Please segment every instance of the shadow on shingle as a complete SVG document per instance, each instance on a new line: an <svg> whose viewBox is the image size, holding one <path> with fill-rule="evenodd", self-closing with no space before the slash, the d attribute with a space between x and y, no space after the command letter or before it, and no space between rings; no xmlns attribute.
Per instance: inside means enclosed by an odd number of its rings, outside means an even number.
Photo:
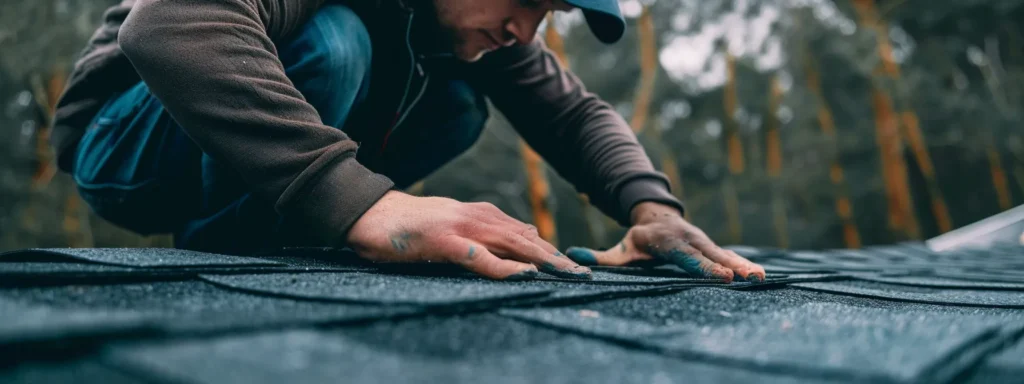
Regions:
<svg viewBox="0 0 1024 384"><path fill-rule="evenodd" d="M837 294L930 304L950 305L997 308L1024 308L1024 294L1018 291L988 291L976 290L927 288L862 281L846 281L842 282L816 283L794 283L794 287Z"/></svg>
<svg viewBox="0 0 1024 384"><path fill-rule="evenodd" d="M825 301L793 291L767 292L755 295L712 288L699 288L667 296L629 301L613 301L570 308L542 309L505 309L501 314L520 320L681 358L773 373L873 382L915 382L918 378L927 377L934 382L943 382L969 368L975 361L968 358L959 365L949 365L962 356L972 356L976 347L984 348L988 340L1000 341L1000 331L1024 320L1024 313L1009 317L920 307L865 307ZM661 313L661 318L648 315L654 312ZM944 369L941 374L935 373L941 365Z"/></svg>
<svg viewBox="0 0 1024 384"><path fill-rule="evenodd" d="M357 382L404 383L411 382L464 383L660 383L664 382L713 383L737 382L798 383L806 381L784 375L768 374L669 357L619 346L593 339L555 331L491 315L472 315L387 322L334 330L303 330L267 333L118 349L108 359L120 367L148 373L153 377L203 383Z"/></svg>
<svg viewBox="0 0 1024 384"><path fill-rule="evenodd" d="M215 254L176 249L160 248L53 248L49 249L29 249L0 253L0 261L78 261L109 265L129 267L156 267L179 268L187 267L260 266L281 266L286 264L273 261L247 257Z"/></svg>

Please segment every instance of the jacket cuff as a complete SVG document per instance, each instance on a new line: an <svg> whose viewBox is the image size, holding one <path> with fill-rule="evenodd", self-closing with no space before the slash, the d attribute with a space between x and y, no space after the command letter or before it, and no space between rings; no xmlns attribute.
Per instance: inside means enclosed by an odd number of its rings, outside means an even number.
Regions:
<svg viewBox="0 0 1024 384"><path fill-rule="evenodd" d="M618 219L619 224L627 228L633 225L630 219L632 210L638 203L650 201L664 204L678 209L682 216L685 212L683 204L671 194L668 184L662 180L649 178L639 178L628 182L622 186L618 195L619 208L621 212Z"/></svg>
<svg viewBox="0 0 1024 384"><path fill-rule="evenodd" d="M303 196L296 196L296 205L292 207L292 212L311 225L311 229L317 237L325 241L327 246L334 247L345 246L348 232L359 218L394 186L393 181L383 175L372 172L351 156L342 158L329 168L324 170L318 181L310 187L309 192Z"/></svg>

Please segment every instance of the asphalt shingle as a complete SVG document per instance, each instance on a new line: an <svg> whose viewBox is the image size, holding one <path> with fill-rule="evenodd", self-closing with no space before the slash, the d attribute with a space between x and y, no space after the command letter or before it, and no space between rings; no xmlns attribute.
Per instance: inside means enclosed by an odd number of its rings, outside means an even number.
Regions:
<svg viewBox="0 0 1024 384"><path fill-rule="evenodd" d="M41 260L52 259L68 259L110 265L132 267L207 267L230 266L279 266L285 264L269 260L238 256L205 253L179 249L157 248L59 248L55 249L31 249L0 254L0 260L16 257L20 260L31 260L36 257Z"/></svg>
<svg viewBox="0 0 1024 384"><path fill-rule="evenodd" d="M1024 376L1024 342L1023 333L1010 339L1013 344L988 358L984 360L974 373L969 378L969 383L1006 383L1019 382Z"/></svg>
<svg viewBox="0 0 1024 384"><path fill-rule="evenodd" d="M1024 296L1021 292L1009 291L950 289L942 289L917 287L862 281L845 281L825 283L796 283L791 286L807 289L839 294L932 304L942 304L999 308L1024 308Z"/></svg>
<svg viewBox="0 0 1024 384"><path fill-rule="evenodd" d="M930 288L961 289L996 290L1003 290L1016 291L1024 293L1024 282L1020 283L1012 283L993 281L968 281L943 277L927 276L894 276L872 275L858 275L853 278L865 281L897 285L916 286Z"/></svg>
<svg viewBox="0 0 1024 384"><path fill-rule="evenodd" d="M39 343L65 339L80 339L148 332L152 329L146 316L132 311L121 311L115 312L91 309L69 310L35 305L14 300L0 298L0 346L15 346L19 344Z"/></svg>
<svg viewBox="0 0 1024 384"><path fill-rule="evenodd" d="M76 318L68 316L76 314L80 317L90 314L87 325L93 327L124 327L144 321L147 327L165 332L192 332L218 330L230 330L345 322L391 317L419 313L417 309L406 306L380 306L302 301L258 295L223 289L202 281L178 281L104 285L76 285L0 290L0 298L15 298L33 308L44 308L51 312L41 312L38 317L48 322L58 322L44 329L51 332L62 329L65 321ZM15 318L19 309L13 308L6 313ZM25 318L26 322L39 322L30 318ZM117 314L132 315L121 319ZM11 326L0 326L1 331Z"/></svg>
<svg viewBox="0 0 1024 384"><path fill-rule="evenodd" d="M243 383L320 382L371 382L394 383L423 382L454 383L528 383L551 382L580 383L669 383L684 380L689 383L756 382L777 383L800 383L799 378L743 370L664 356L654 353L626 348L592 339L559 332L491 315L425 318L325 331L298 330L134 347L119 348L108 357L112 364L138 371L148 371L153 377L199 383Z"/></svg>
<svg viewBox="0 0 1024 384"><path fill-rule="evenodd" d="M361 273L307 273L303 274L226 275L202 275L203 279L212 283L231 288L268 295L301 299L380 304L410 304L414 305L463 304L544 296L550 294L550 290L540 286L516 282L498 282L481 279L465 279L419 276L395 276Z"/></svg>
<svg viewBox="0 0 1024 384"><path fill-rule="evenodd" d="M91 382L110 384L144 384L148 382L141 378L112 369L94 361L74 361L68 362L58 361L56 362L30 362L11 367L0 367L0 382L7 384L33 384L46 383L50 384L67 383L82 383L84 378Z"/></svg>
<svg viewBox="0 0 1024 384"><path fill-rule="evenodd" d="M1024 320L1024 313L1017 317L946 311L934 309L883 306L875 307L820 300L788 290L766 292L756 295L713 288L697 288L667 296L637 300L633 304L617 301L555 309L505 309L502 314L529 322L598 338L611 340L689 359L774 372L805 372L827 377L886 382L912 382L981 340L995 337L1004 329ZM655 307L659 315L650 316Z"/></svg>
<svg viewBox="0 0 1024 384"><path fill-rule="evenodd" d="M1024 247L1003 246L936 254L915 243L857 250L787 251L738 247L738 252L764 264L769 272L767 283L725 282L694 278L675 267L595 267L593 280L579 281L544 275L533 281L499 282L482 279L456 267L443 265L373 265L342 249L292 249L242 257L156 249L28 250L0 254L0 382L306 382L310 381L391 382L676 382L868 382L901 383L1017 380L1024 370Z"/></svg>

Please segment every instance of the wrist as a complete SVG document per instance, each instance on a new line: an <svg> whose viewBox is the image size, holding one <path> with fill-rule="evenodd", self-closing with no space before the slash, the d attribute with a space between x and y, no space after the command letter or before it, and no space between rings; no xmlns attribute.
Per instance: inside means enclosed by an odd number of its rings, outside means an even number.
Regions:
<svg viewBox="0 0 1024 384"><path fill-rule="evenodd" d="M390 212L396 204L400 206L404 203L395 201L407 197L411 197L401 191L393 189L389 189L360 216L356 220L346 234L346 245L356 248L379 241L380 235L382 231L393 226L391 214Z"/></svg>
<svg viewBox="0 0 1024 384"><path fill-rule="evenodd" d="M618 200L622 216L618 219L621 225L626 226L636 225L644 216L637 213L647 213L651 212L664 214L681 216L684 209L682 205L670 192L667 181L660 178L637 178L623 185L618 192Z"/></svg>
<svg viewBox="0 0 1024 384"><path fill-rule="evenodd" d="M679 209L673 206L661 203L650 201L646 201L635 205L631 211L630 216L632 225L638 225L660 217L671 216L682 218L683 216Z"/></svg>

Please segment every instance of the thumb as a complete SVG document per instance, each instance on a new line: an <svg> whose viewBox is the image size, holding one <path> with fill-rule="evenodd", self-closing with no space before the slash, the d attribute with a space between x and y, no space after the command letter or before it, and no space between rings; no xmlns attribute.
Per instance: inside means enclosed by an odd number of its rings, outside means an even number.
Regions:
<svg viewBox="0 0 1024 384"><path fill-rule="evenodd" d="M583 265L622 266L635 261L651 259L651 256L639 251L627 238L615 246L607 250L602 251L581 247L571 247L566 251L566 255L578 264Z"/></svg>

